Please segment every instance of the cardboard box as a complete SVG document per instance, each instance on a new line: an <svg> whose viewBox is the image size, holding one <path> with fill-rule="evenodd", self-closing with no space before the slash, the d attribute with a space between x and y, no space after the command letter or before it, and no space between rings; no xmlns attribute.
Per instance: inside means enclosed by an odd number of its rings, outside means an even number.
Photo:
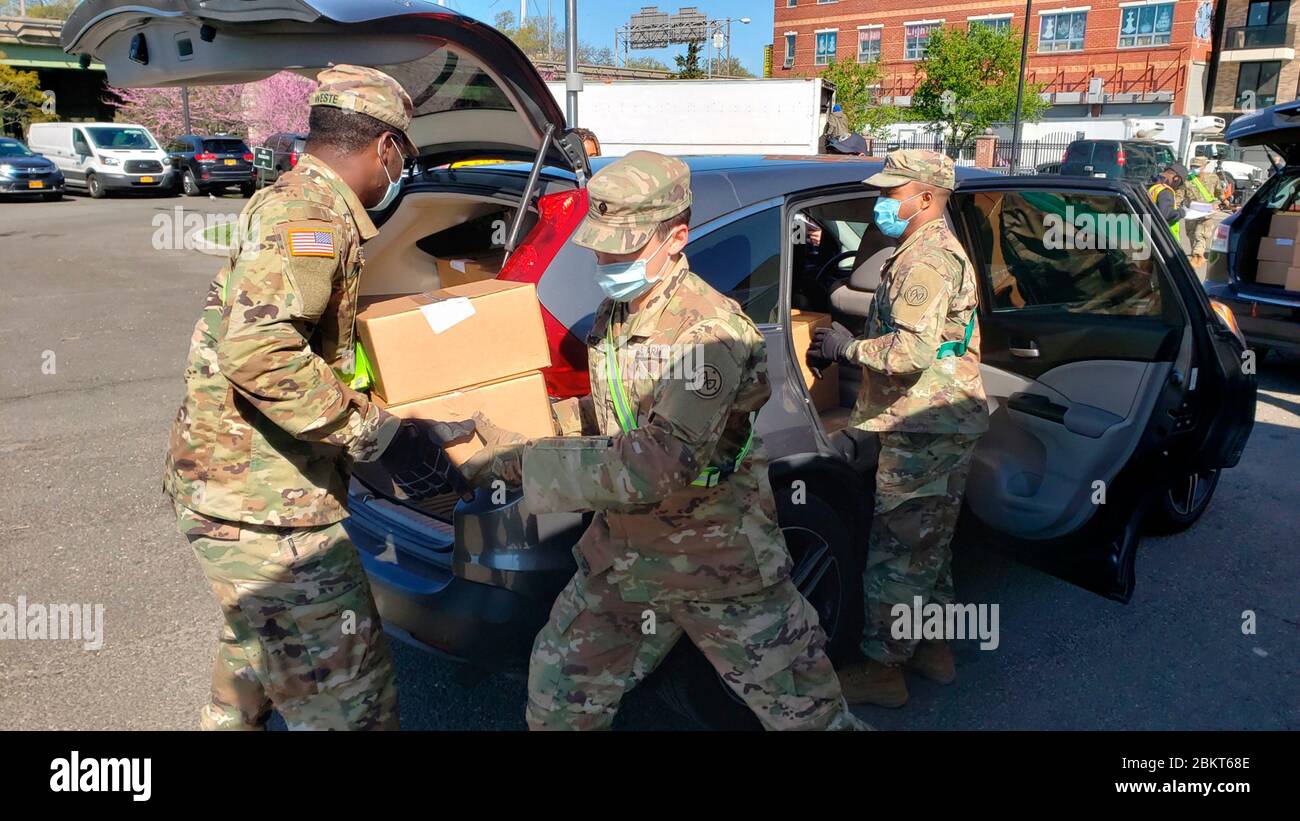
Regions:
<svg viewBox="0 0 1300 821"><path fill-rule="evenodd" d="M1264 260L1292 264L1296 257L1296 253L1300 246L1297 241L1289 238L1268 237L1261 238L1257 256L1259 260Z"/></svg>
<svg viewBox="0 0 1300 821"><path fill-rule="evenodd" d="M504 262L504 252L497 252L473 258L435 258L441 288L445 288L495 278L499 273Z"/></svg>
<svg viewBox="0 0 1300 821"><path fill-rule="evenodd" d="M829 314L792 309L791 316L791 334L794 350L805 385L807 386L815 408L819 411L839 407L838 365L834 364L827 368L822 369L822 376L818 379L806 363L805 355L811 343L814 330L820 327L831 327L832 319Z"/></svg>
<svg viewBox="0 0 1300 821"><path fill-rule="evenodd" d="M1295 291L1300 291L1300 267L1294 266L1290 262L1258 261L1255 280L1256 284L1280 286L1286 290Z"/></svg>
<svg viewBox="0 0 1300 821"><path fill-rule="evenodd" d="M556 435L544 378L537 371L412 402L390 405L379 404L391 413L402 418L421 418L439 421L457 421L472 418L475 412L481 413L499 428L533 438ZM455 464L460 465L485 445L482 437L476 433L472 439L449 447L446 452Z"/></svg>
<svg viewBox="0 0 1300 821"><path fill-rule="evenodd" d="M1273 237L1291 239L1300 243L1300 212L1279 212L1274 212L1270 220L1269 235Z"/></svg>
<svg viewBox="0 0 1300 821"><path fill-rule="evenodd" d="M492 279L416 294L367 302L357 316L358 332L375 374L375 394L391 405L406 403L548 367L551 359L534 285Z"/></svg>

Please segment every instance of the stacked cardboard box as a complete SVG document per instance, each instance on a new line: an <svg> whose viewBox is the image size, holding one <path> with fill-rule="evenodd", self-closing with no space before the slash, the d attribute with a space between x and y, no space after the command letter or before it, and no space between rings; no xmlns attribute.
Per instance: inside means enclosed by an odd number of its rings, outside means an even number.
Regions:
<svg viewBox="0 0 1300 821"><path fill-rule="evenodd" d="M497 281L493 279L370 302L358 313L358 332L376 377L373 392L380 405L400 417L447 421L467 419L480 412L500 428L534 438L554 434L549 401L540 369L551 364L536 291L532 284ZM481 436L449 449L448 454L458 465L484 445Z"/></svg>
<svg viewBox="0 0 1300 821"><path fill-rule="evenodd" d="M821 368L822 376L818 378L807 365L805 355L811 343L814 331L820 327L831 327L832 319L829 314L793 309L791 315L791 335L795 353L805 385L807 386L815 408L820 412L839 407L838 365L833 364L827 368Z"/></svg>
<svg viewBox="0 0 1300 821"><path fill-rule="evenodd" d="M1256 277L1256 284L1278 285L1287 290L1300 291L1300 212L1279 212L1274 213L1271 218L1269 234L1260 240Z"/></svg>

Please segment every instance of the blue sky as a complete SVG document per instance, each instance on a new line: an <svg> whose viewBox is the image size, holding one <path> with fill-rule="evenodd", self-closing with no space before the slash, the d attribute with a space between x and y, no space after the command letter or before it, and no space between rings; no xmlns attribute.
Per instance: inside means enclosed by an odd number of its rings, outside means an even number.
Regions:
<svg viewBox="0 0 1300 821"><path fill-rule="evenodd" d="M732 23L732 56L739 58L748 69L758 75L762 69L763 47L772 42L774 7L772 0L671 0L667 2L652 0L578 0L578 32L580 39L599 47L613 47L615 29L623 24L643 6L657 5L660 9L673 14L683 6L693 6L715 19L750 17L752 22L747 25ZM446 0L447 6L490 23L500 11L511 10L518 18L521 0ZM672 57L681 52L684 47L679 46L669 49L632 52L632 56L654 56L672 67ZM547 0L528 0L528 16L546 16ZM559 26L563 26L564 0L550 0L551 11Z"/></svg>

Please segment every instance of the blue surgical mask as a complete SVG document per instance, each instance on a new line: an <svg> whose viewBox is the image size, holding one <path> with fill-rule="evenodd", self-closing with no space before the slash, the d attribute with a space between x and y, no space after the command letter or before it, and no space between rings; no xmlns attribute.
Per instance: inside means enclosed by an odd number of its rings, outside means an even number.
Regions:
<svg viewBox="0 0 1300 821"><path fill-rule="evenodd" d="M902 203L921 195L917 194L902 201L882 196L878 197L873 210L877 226L885 235L891 238L899 238L907 228L910 218L904 219L898 216Z"/></svg>
<svg viewBox="0 0 1300 821"><path fill-rule="evenodd" d="M368 210L379 212L387 208L393 201L400 190L401 178L401 172L399 171L398 180L393 180L387 169L387 164L383 162L382 153L382 147L377 147L384 169L386 178L389 180L389 185L383 197L380 202Z"/></svg>
<svg viewBox="0 0 1300 821"><path fill-rule="evenodd" d="M606 296L618 302L630 301L643 294L654 284L648 277L647 262L667 244L667 238L650 256L632 261L596 265L596 279L597 283Z"/></svg>

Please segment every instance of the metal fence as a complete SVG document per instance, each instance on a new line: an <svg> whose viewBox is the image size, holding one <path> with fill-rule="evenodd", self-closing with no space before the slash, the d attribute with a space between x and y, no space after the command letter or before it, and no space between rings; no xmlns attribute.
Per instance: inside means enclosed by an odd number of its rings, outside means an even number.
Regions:
<svg viewBox="0 0 1300 821"><path fill-rule="evenodd" d="M999 173L1057 173L1064 154L1071 141L1071 137L1054 135L1047 139L1021 140L1016 161L1012 162L1010 140L999 139L994 149L993 165L986 170ZM885 150L890 151L901 148L930 150L945 153L952 157L956 165L974 167L976 162L976 148L974 143L959 148L936 135L903 140L890 140L885 142Z"/></svg>

